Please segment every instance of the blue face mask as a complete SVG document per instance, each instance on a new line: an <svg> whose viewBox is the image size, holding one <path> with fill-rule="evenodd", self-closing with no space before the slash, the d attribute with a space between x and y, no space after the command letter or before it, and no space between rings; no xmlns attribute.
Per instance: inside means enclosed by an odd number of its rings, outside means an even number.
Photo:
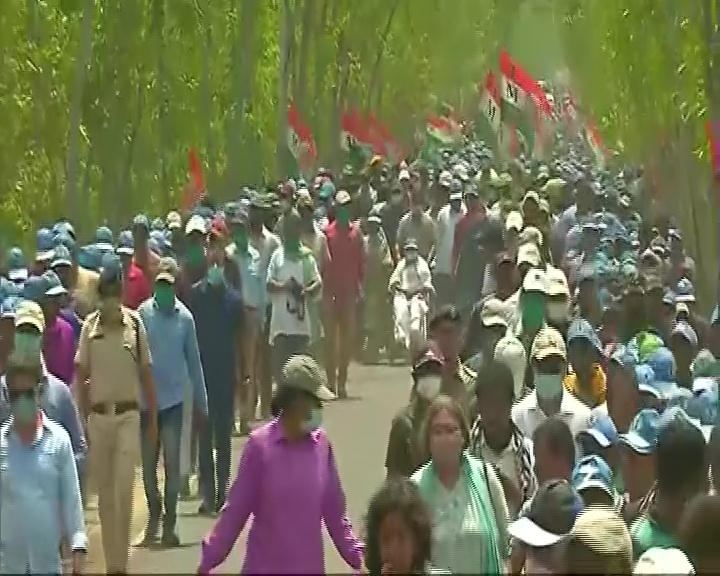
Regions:
<svg viewBox="0 0 720 576"><path fill-rule="evenodd" d="M17 353L27 357L35 357L40 354L41 346L41 336L38 334L33 334L18 332L16 332L14 338L14 349Z"/></svg>
<svg viewBox="0 0 720 576"><path fill-rule="evenodd" d="M318 408L313 408L311 412L310 418L303 423L304 430L308 433L312 432L318 429L322 424L322 409Z"/></svg>
<svg viewBox="0 0 720 576"><path fill-rule="evenodd" d="M207 273L208 282L213 286L217 286L223 283L224 279L224 269L218 265L214 265L210 267Z"/></svg>

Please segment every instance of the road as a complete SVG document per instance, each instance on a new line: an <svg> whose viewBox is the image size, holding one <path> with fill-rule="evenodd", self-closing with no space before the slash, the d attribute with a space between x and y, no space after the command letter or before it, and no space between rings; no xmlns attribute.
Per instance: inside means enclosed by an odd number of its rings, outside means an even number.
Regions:
<svg viewBox="0 0 720 576"><path fill-rule="evenodd" d="M385 450L392 418L397 410L407 401L410 383L408 367L383 367L352 366L348 388L351 396L348 400L329 403L324 412L324 425L332 441L347 499L349 515L358 534L362 528L362 520L370 496L383 479ZM196 516L198 501L180 503L178 533L182 547L170 550L133 548L129 572L148 574L194 574L199 558L200 541L212 526L213 520ZM247 526L227 560L215 573L239 573L248 530ZM348 573L349 569L336 552L326 533L325 538L326 573ZM233 470L236 469L243 443L242 438L233 442ZM144 524L137 517L134 525L136 529Z"/></svg>

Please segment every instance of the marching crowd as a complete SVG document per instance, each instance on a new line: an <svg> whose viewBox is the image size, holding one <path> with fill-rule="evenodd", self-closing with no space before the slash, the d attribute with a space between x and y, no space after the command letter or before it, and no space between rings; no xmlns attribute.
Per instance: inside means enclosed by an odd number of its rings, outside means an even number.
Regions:
<svg viewBox="0 0 720 576"><path fill-rule="evenodd" d="M717 306L706 320L695 298L696 268L671 217L646 221L638 212L643 193L641 173L629 168L617 173L595 169L580 152L568 146L547 163L518 159L501 166L481 142L468 139L460 149L443 151L436 159L390 165L377 156L360 170L319 171L312 181L289 179L267 191L243 189L238 200L218 206L206 196L186 214L171 211L165 219L136 215L127 231L99 226L91 243L82 245L68 220L37 231L34 257L13 246L4 257L0 294L0 573L82 573L88 545L82 507L96 493L106 573L127 573L135 466L140 463L148 510L145 542L178 547L178 499L191 494L190 474L198 470L199 514L218 518L203 544L197 573L208 574L224 561L249 519L253 518L241 573L324 573L323 525L348 566L371 573L517 573L690 574L720 570L720 500L715 496L713 470L720 465L720 431L715 432L720 371L720 319ZM323 403L348 397L348 369L352 361L410 363L409 398L392 422L386 457L387 478L369 502L361 538L350 523L331 441L322 426ZM231 436L248 435L236 476L231 475ZM161 454L164 471L163 494L157 477Z"/></svg>

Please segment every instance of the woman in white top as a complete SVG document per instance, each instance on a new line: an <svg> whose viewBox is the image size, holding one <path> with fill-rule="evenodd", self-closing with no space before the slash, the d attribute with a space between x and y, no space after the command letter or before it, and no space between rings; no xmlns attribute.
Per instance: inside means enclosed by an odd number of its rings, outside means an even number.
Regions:
<svg viewBox="0 0 720 576"><path fill-rule="evenodd" d="M508 550L508 512L502 486L492 466L470 455L466 449L469 442L469 429L460 405L447 396L438 396L430 406L421 439L431 460L412 475L412 480L416 482L433 518L431 564L454 573L504 574Z"/></svg>
<svg viewBox="0 0 720 576"><path fill-rule="evenodd" d="M423 340L425 335L425 321L429 306L428 301L434 293L430 269L425 259L419 255L417 242L413 239L408 239L404 246L404 256L398 263L389 280L388 289L393 296L394 330L395 341L399 344L404 345L406 349L412 349L412 344Z"/></svg>

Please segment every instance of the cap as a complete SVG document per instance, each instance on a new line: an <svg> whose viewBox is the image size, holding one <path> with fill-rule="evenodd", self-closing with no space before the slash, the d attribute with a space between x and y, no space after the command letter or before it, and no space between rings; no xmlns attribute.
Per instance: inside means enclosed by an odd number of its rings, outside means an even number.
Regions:
<svg viewBox="0 0 720 576"><path fill-rule="evenodd" d="M37 303L41 303L45 295L47 288L46 278L42 276L30 276L22 287L22 299L29 300Z"/></svg>
<svg viewBox="0 0 720 576"><path fill-rule="evenodd" d="M632 449L635 452L642 455L647 455L653 452L657 443L660 414L655 410L650 408L646 408L641 410L636 414L631 423L628 432L619 435L620 442Z"/></svg>
<svg viewBox="0 0 720 576"><path fill-rule="evenodd" d="M72 266L72 260L71 255L69 251L66 247L61 245L57 247L54 251L53 257L49 267L53 268L65 266Z"/></svg>
<svg viewBox="0 0 720 576"><path fill-rule="evenodd" d="M675 378L675 360L672 351L663 345L661 340L655 334L651 334L644 338L639 347L641 357L653 370L655 377L655 381L665 383L674 382ZM655 344L654 337L659 339L656 347L652 348ZM650 349L648 353L642 349Z"/></svg>
<svg viewBox="0 0 720 576"><path fill-rule="evenodd" d="M63 219L64 220L60 220L53 225L52 231L56 236L61 235L66 235L74 239L76 238L75 230L72 224L68 221Z"/></svg>
<svg viewBox="0 0 720 576"><path fill-rule="evenodd" d="M518 266L522 264L529 264L534 267L540 266L541 260L541 256L538 247L533 243L523 243L518 248L517 257L516 261Z"/></svg>
<svg viewBox="0 0 720 576"><path fill-rule="evenodd" d="M47 228L40 228L36 234L36 249L35 260L37 261L46 262L53 257L54 245L54 236L51 230Z"/></svg>
<svg viewBox="0 0 720 576"><path fill-rule="evenodd" d="M16 246L11 248L8 252L6 260L8 268L8 279L14 281L24 281L28 279L28 271L25 257L22 249Z"/></svg>
<svg viewBox="0 0 720 576"><path fill-rule="evenodd" d="M122 281L122 277L123 271L122 264L118 256L111 253L103 255L101 263L99 278L99 285L113 285Z"/></svg>
<svg viewBox="0 0 720 576"><path fill-rule="evenodd" d="M451 173L447 170L443 170L440 174L438 178L438 184L442 187L447 188L451 188L453 178Z"/></svg>
<svg viewBox="0 0 720 576"><path fill-rule="evenodd" d="M338 205L343 205L347 204L351 202L351 197L349 193L344 190L339 190L335 196L335 203Z"/></svg>
<svg viewBox="0 0 720 576"><path fill-rule="evenodd" d="M538 205L539 207L540 202L540 198L537 192L532 190L529 190L525 195L522 200L522 202L523 206L526 202L530 201L534 201L536 205Z"/></svg>
<svg viewBox="0 0 720 576"><path fill-rule="evenodd" d="M598 489L605 493L610 499L614 499L615 495L613 473L610 467L604 459L595 454L582 457L576 464L571 477L571 482L574 489L579 493L588 489Z"/></svg>
<svg viewBox="0 0 720 576"><path fill-rule="evenodd" d="M398 181L410 180L410 174L409 169L405 168L401 170L400 169L398 176Z"/></svg>
<svg viewBox="0 0 720 576"><path fill-rule="evenodd" d="M166 217L166 225L168 229L177 229L182 228L182 218L180 214L176 211L170 211Z"/></svg>
<svg viewBox="0 0 720 576"><path fill-rule="evenodd" d="M164 257L160 259L157 269L156 281L164 281L173 284L175 283L178 270L178 266L174 258L170 257Z"/></svg>
<svg viewBox="0 0 720 576"><path fill-rule="evenodd" d="M110 251L114 249L114 243L113 234L110 228L106 226L101 226L96 229L94 240L94 244L101 250L106 251Z"/></svg>
<svg viewBox="0 0 720 576"><path fill-rule="evenodd" d="M595 553L608 558L610 562L608 574L627 574L632 565L632 543L628 527L621 517L611 507L601 506L590 506L581 513L577 518L570 534L571 539L582 543Z"/></svg>
<svg viewBox="0 0 720 576"><path fill-rule="evenodd" d="M584 318L577 318L571 322L568 328L567 335L568 347L572 342L574 340L586 340L598 353L602 354L602 345L599 338L593 326Z"/></svg>
<svg viewBox="0 0 720 576"><path fill-rule="evenodd" d="M508 528L509 534L514 538L530 546L540 548L554 545L566 536L571 531L576 518L582 508L582 502L567 481L554 479L543 483L538 489L526 514L510 524Z"/></svg>
<svg viewBox="0 0 720 576"><path fill-rule="evenodd" d="M661 575L692 576L696 573L694 567L684 552L678 548L668 548L654 547L647 550L640 556L635 565L633 571L633 575L640 576Z"/></svg>
<svg viewBox="0 0 720 576"><path fill-rule="evenodd" d="M518 231L518 232L522 230L524 224L522 214L518 211L512 211L508 213L505 222L505 229L510 230L512 229Z"/></svg>
<svg viewBox="0 0 720 576"><path fill-rule="evenodd" d="M325 372L311 356L301 354L290 356L284 365L282 371L281 386L286 386L302 390L310 394L320 401L330 401L336 398L335 394L327 387L327 383Z"/></svg>
<svg viewBox="0 0 720 576"><path fill-rule="evenodd" d="M671 332L671 339L674 337L681 337L695 349L698 345L698 337L695 331L691 325L685 321L681 321L676 323ZM681 303L680 305L685 305L687 304Z"/></svg>
<svg viewBox="0 0 720 576"><path fill-rule="evenodd" d="M591 414L590 427L578 433L585 434L592 437L603 449L616 444L619 438L618 432L612 419L605 411L593 411Z"/></svg>
<svg viewBox="0 0 720 576"><path fill-rule="evenodd" d="M532 343L531 350L531 359L540 361L551 356L560 356L564 361L567 357L566 347L561 333L554 328L548 327L543 327L536 335Z"/></svg>
<svg viewBox="0 0 720 576"><path fill-rule="evenodd" d="M547 293L547 279L544 271L536 268L533 268L528 271L523 280L522 287L523 292L540 292L544 294Z"/></svg>
<svg viewBox="0 0 720 576"><path fill-rule="evenodd" d="M298 208L303 207L312 209L314 206L314 202L310 192L306 189L299 190L297 195L296 202Z"/></svg>
<svg viewBox="0 0 720 576"><path fill-rule="evenodd" d="M118 243L115 252L120 255L132 255L134 252L134 242L132 234L130 230L123 230L118 236Z"/></svg>
<svg viewBox="0 0 720 576"><path fill-rule="evenodd" d="M525 348L520 340L514 336L510 335L505 335L496 343L494 351L494 359L506 365L511 371L513 375L515 399L519 399L523 391L526 365L527 365L527 357Z"/></svg>
<svg viewBox="0 0 720 576"><path fill-rule="evenodd" d="M207 224L205 220L202 216L196 214L191 216L186 224L185 229L185 235L189 235L194 232L199 233L203 235L207 234L208 230Z"/></svg>
<svg viewBox="0 0 720 576"><path fill-rule="evenodd" d="M67 294L67 291L61 282L57 274L51 270L47 270L43 275L46 289L44 295L48 297L61 296L59 295Z"/></svg>
<svg viewBox="0 0 720 576"><path fill-rule="evenodd" d="M564 272L560 269L553 266L548 266L546 270L547 290L547 296L564 296L569 297L570 295L567 279Z"/></svg>
<svg viewBox="0 0 720 576"><path fill-rule="evenodd" d="M506 311L504 303L499 298L489 298L483 305L480 315L483 326L487 327L500 326L507 328L508 324L506 317Z"/></svg>
<svg viewBox="0 0 720 576"><path fill-rule="evenodd" d="M695 302L696 299L694 291L694 287L691 281L686 278L681 278L678 282L674 290L676 297L676 302Z"/></svg>
<svg viewBox="0 0 720 576"><path fill-rule="evenodd" d="M37 302L27 300L23 300L19 302L15 311L15 321L14 323L16 328L25 325L30 325L35 327L41 334L44 332L45 324L44 316L41 308Z"/></svg>
<svg viewBox="0 0 720 576"><path fill-rule="evenodd" d="M149 233L150 227L150 222L148 217L144 214L138 214L133 218L132 225L133 228L140 227L145 228Z"/></svg>
<svg viewBox="0 0 720 576"><path fill-rule="evenodd" d="M404 242L403 249L406 250L418 250L418 245L417 241L413 238L409 238Z"/></svg>
<svg viewBox="0 0 720 576"><path fill-rule="evenodd" d="M655 375L652 367L644 363L636 364L634 368L639 392L648 394L660 400L662 396L660 389L655 384Z"/></svg>

